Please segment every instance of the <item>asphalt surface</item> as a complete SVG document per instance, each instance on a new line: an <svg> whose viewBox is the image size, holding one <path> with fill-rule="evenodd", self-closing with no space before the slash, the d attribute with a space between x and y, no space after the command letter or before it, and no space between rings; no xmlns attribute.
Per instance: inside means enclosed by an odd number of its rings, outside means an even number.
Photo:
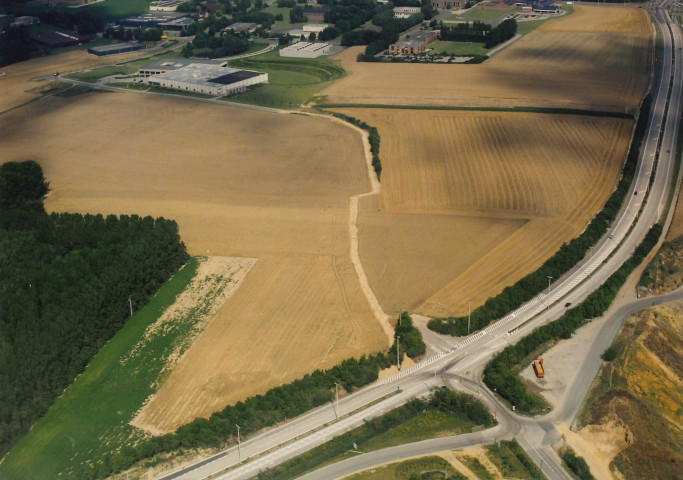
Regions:
<svg viewBox="0 0 683 480"><path fill-rule="evenodd" d="M235 446L199 463L162 478L190 480L201 479L224 472L214 478L227 479L251 478L260 471L281 463L363 423L364 419L379 415L417 396L426 394L431 386L442 384L440 373L459 374L481 369L493 354L522 337L534 328L557 318L564 312L566 302L578 303L603 283L630 255L662 213L671 184L681 99L682 75L678 48L682 45L680 28L674 22L672 28L676 50L667 26L668 15L660 8L654 12L657 25L664 28L661 78L656 86L652 112L637 171L630 193L614 225L605 237L578 267L552 285L548 292L540 295L491 326L466 338L435 342L438 353L390 378L379 381L339 400L339 421L332 405L320 407L281 426L241 443L241 453ZM509 435L515 435L521 445L549 478L569 478L560 465L559 457L550 446L557 437L552 423L574 418L599 367L599 356L614 338L629 308L639 308L654 300L646 299L619 310L623 318L615 316L601 331L574 385L568 389L572 392L552 416L535 420L523 419L504 409L483 388L480 394L494 405L501 420L501 426L474 435L420 442L419 452L456 448ZM412 445L371 454L378 457L372 461L394 461L419 454ZM325 477L306 476L302 478L336 478L342 475L335 470ZM647 203L642 204L647 193Z"/></svg>

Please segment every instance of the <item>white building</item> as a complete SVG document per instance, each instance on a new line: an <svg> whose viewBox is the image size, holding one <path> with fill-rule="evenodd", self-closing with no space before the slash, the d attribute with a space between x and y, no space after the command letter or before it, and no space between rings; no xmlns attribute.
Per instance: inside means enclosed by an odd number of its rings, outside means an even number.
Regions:
<svg viewBox="0 0 683 480"><path fill-rule="evenodd" d="M326 43L299 42L279 50L279 55L285 57L312 58L316 58L323 55L328 55L331 50L330 44Z"/></svg>
<svg viewBox="0 0 683 480"><path fill-rule="evenodd" d="M205 94L215 96L225 96L245 92L248 86L268 82L268 74L259 72L236 69L207 64L191 64L184 67L148 77L147 83L151 85Z"/></svg>
<svg viewBox="0 0 683 480"><path fill-rule="evenodd" d="M407 18L413 15L421 12L421 7L394 7L393 10L394 14L394 18Z"/></svg>
<svg viewBox="0 0 683 480"><path fill-rule="evenodd" d="M321 32L330 25L322 23L324 24L322 24L308 23L303 25L302 29L304 33L309 33L309 34L313 32L317 34Z"/></svg>
<svg viewBox="0 0 683 480"><path fill-rule="evenodd" d="M152 1L149 8L150 11L168 12L172 12L176 11L179 6L187 2L187 0L160 0L156 1Z"/></svg>

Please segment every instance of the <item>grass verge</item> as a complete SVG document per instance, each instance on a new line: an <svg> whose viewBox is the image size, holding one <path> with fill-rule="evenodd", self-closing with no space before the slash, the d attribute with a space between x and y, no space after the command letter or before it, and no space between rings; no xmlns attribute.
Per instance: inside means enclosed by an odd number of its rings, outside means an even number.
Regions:
<svg viewBox="0 0 683 480"><path fill-rule="evenodd" d="M194 323L194 317L178 318L170 329L160 333L147 342L139 344L147 327L159 318L191 281L197 270L198 260L194 257L172 278L142 310L138 311L112 339L100 350L87 367L54 403L48 411L10 451L0 466L0 479L13 480L48 478L77 478L79 474L77 465L86 466L103 455L141 438L141 434L128 424L146 399L153 391L153 386L165 363L166 359L190 332Z"/></svg>
<svg viewBox="0 0 683 480"><path fill-rule="evenodd" d="M516 441L514 439L511 441L501 441L496 444L485 446L487 458L495 465L504 478L513 478L523 480L534 480L546 478L541 471Z"/></svg>
<svg viewBox="0 0 683 480"><path fill-rule="evenodd" d="M443 458L436 456L426 456L415 459L399 462L376 468L355 474L347 478L347 480L412 480L416 479L423 480L465 480L468 478L457 470L447 461Z"/></svg>
<svg viewBox="0 0 683 480"><path fill-rule="evenodd" d="M345 71L335 62L325 58L313 59L304 59L280 57L276 49L265 54L229 61L231 67L248 69L268 73L270 83L256 86L245 93L230 97L231 101L274 108L290 109L296 108L305 103L319 91L345 75Z"/></svg>
<svg viewBox="0 0 683 480"><path fill-rule="evenodd" d="M339 436L300 456L294 458L276 467L261 473L257 478L261 480L287 480L296 478L306 473L357 454L430 438L468 433L478 424L488 427L493 426L495 421L484 405L479 400L469 395L455 392L444 388L433 389L431 398L427 401L416 399L377 418L367 421L364 425Z"/></svg>

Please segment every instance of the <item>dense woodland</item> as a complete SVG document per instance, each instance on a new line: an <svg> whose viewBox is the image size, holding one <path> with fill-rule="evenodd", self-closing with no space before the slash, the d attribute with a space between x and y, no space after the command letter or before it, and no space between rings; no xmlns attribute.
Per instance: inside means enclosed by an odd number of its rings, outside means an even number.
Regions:
<svg viewBox="0 0 683 480"><path fill-rule="evenodd" d="M123 325L130 315L129 296L135 310L145 304L163 283L169 279L188 258L175 221L134 216L113 216L46 213L42 204L49 187L37 162L7 162L0 167L0 386L0 455L41 416L98 351Z"/></svg>

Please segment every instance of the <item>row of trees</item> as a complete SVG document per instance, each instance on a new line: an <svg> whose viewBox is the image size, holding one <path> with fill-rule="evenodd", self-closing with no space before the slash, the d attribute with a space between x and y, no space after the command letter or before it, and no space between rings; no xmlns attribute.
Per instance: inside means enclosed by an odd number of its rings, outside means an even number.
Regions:
<svg viewBox="0 0 683 480"><path fill-rule="evenodd" d="M140 28L130 29L125 29L120 26L118 28L108 27L103 33L103 38L112 38L124 41L136 40L140 42L151 41L161 41L162 30L155 28L144 29Z"/></svg>
<svg viewBox="0 0 683 480"><path fill-rule="evenodd" d="M441 40L467 42L478 42L485 43L485 48L491 48L512 38L517 33L517 22L513 19L507 19L495 27L479 21L475 21L471 23L467 22L459 23L451 26L440 24L440 36Z"/></svg>
<svg viewBox="0 0 683 480"><path fill-rule="evenodd" d="M333 115L368 132L369 141L372 155L372 165L378 180L381 180L381 175L382 167L379 155L380 145L380 137L376 128L370 126L364 122L353 117L338 113L332 112Z"/></svg>
<svg viewBox="0 0 683 480"><path fill-rule="evenodd" d="M578 306L568 311L557 320L538 328L515 344L507 347L490 361L484 369L484 382L490 389L494 390L519 410L525 412L530 412L536 410L543 405L543 401L528 390L524 384L515 373L521 365L531 360L530 356L542 346L556 340L570 338L577 329L592 319L601 316L606 312L630 273L637 267L657 243L662 231L662 225L656 224L650 230L643 241L627 261L599 288L590 295Z"/></svg>
<svg viewBox="0 0 683 480"><path fill-rule="evenodd" d="M472 331L484 328L492 321L516 309L547 288L547 277L559 278L568 271L585 256L589 248L600 239L616 216L630 187L638 160L641 144L646 130L651 98L649 94L643 101L629 152L622 172L622 176L615 190L609 198L603 208L590 223L583 233L563 246L537 270L523 278L513 285L507 287L499 294L491 298L471 313ZM428 324L429 328L439 333L462 336L468 333L468 317L434 318Z"/></svg>
<svg viewBox="0 0 683 480"><path fill-rule="evenodd" d="M42 201L48 189L39 164L31 162L7 162L0 167L0 385L0 455L42 415L53 402L83 369L100 348L120 329L129 317L129 297L137 308L147 302L158 289L188 258L175 222L158 218L132 216L61 214L46 214Z"/></svg>
<svg viewBox="0 0 683 480"><path fill-rule="evenodd" d="M181 49L182 56L189 57L215 58L239 54L248 50L249 43L246 35L229 32L218 35L211 35L205 32L198 32L192 42L188 43Z"/></svg>
<svg viewBox="0 0 683 480"><path fill-rule="evenodd" d="M332 401L335 395L334 384L339 384L345 391L349 392L377 380L379 371L389 367L396 362L396 356L384 353L348 359L326 371L318 370L288 384L273 388L263 395L258 395L214 413L209 419L199 418L188 424L180 427L173 433L147 439L134 446L125 447L115 454L106 456L95 464L82 465L75 478L87 479L106 478L115 473L130 467L137 462L163 452L172 452L182 448L211 447L223 446L235 440L235 423L240 425L242 435L247 435L303 413L311 409ZM405 346L416 344L422 341L421 336Z"/></svg>

